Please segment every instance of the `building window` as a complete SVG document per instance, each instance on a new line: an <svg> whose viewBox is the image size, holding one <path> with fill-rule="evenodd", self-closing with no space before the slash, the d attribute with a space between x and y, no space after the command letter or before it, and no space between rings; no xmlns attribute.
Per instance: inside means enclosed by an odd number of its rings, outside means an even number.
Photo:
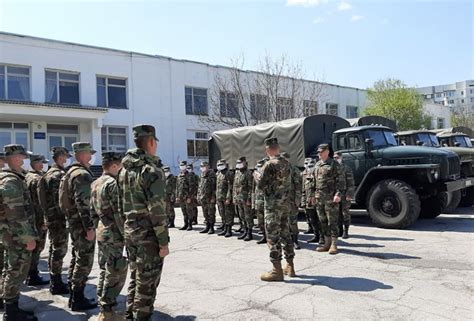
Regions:
<svg viewBox="0 0 474 321"><path fill-rule="evenodd" d="M126 79L98 76L97 79L97 106L104 107L120 109L127 109L127 90Z"/></svg>
<svg viewBox="0 0 474 321"><path fill-rule="evenodd" d="M208 157L209 153L208 152L208 138L209 134L206 132L188 131L187 150L188 158L197 157L199 158L204 157Z"/></svg>
<svg viewBox="0 0 474 321"><path fill-rule="evenodd" d="M303 105L304 111L303 109L304 115L305 116L309 116L314 115L318 113L318 103L317 101L305 100L303 101Z"/></svg>
<svg viewBox="0 0 474 321"><path fill-rule="evenodd" d="M443 118L437 118L437 128L440 129L445 128L445 119Z"/></svg>
<svg viewBox="0 0 474 321"><path fill-rule="evenodd" d="M464 99L461 99L461 103L464 103Z"/></svg>
<svg viewBox="0 0 474 321"><path fill-rule="evenodd" d="M461 91L461 95L463 96L464 95L464 91Z"/></svg>
<svg viewBox="0 0 474 321"><path fill-rule="evenodd" d="M225 92L221 91L220 94L220 109L221 117L239 118L239 114L238 105L239 107L237 96L235 93Z"/></svg>
<svg viewBox="0 0 474 321"><path fill-rule="evenodd" d="M437 93L436 96L436 98L441 98L442 94L441 93Z"/></svg>
<svg viewBox="0 0 474 321"><path fill-rule="evenodd" d="M358 108L357 106L346 106L346 118L357 118L359 117L359 113Z"/></svg>
<svg viewBox="0 0 474 321"><path fill-rule="evenodd" d="M277 99L276 112L276 120L281 120L288 119L294 117L293 106L293 100L290 98L282 97L278 97Z"/></svg>
<svg viewBox="0 0 474 321"><path fill-rule="evenodd" d="M65 72L61 72L55 71L47 70L45 71L46 83L46 102L50 103L71 104L79 105L80 102L79 97L79 73Z"/></svg>
<svg viewBox="0 0 474 321"><path fill-rule="evenodd" d="M250 110L252 119L259 121L265 120L269 120L268 98L266 95L256 94L250 94Z"/></svg>
<svg viewBox="0 0 474 321"><path fill-rule="evenodd" d="M0 122L0 146L4 146L10 144L20 144L24 146L28 151L29 147L29 137L30 139L29 130L29 123L18 123L4 122Z"/></svg>
<svg viewBox="0 0 474 321"><path fill-rule="evenodd" d="M454 104L454 100L449 100L448 103L450 104Z"/></svg>
<svg viewBox="0 0 474 321"><path fill-rule="evenodd" d="M474 102L474 97L471 97L470 99L471 103Z"/></svg>
<svg viewBox="0 0 474 321"><path fill-rule="evenodd" d="M208 115L208 104L207 89L193 88L189 87L185 87L185 102L186 114L191 115Z"/></svg>
<svg viewBox="0 0 474 321"><path fill-rule="evenodd" d="M427 99L431 99L432 98L432 94L428 94L424 97Z"/></svg>
<svg viewBox="0 0 474 321"><path fill-rule="evenodd" d="M53 124L47 124L47 130L48 140L50 149L55 146L61 146L66 148L71 151L72 149L72 144L79 141L79 130L77 125Z"/></svg>
<svg viewBox="0 0 474 321"><path fill-rule="evenodd" d="M13 66L0 64L0 99L16 100L23 101L30 101L30 68L28 67Z"/></svg>
<svg viewBox="0 0 474 321"><path fill-rule="evenodd" d="M330 103L326 103L326 114L337 116L338 116L338 104Z"/></svg>
<svg viewBox="0 0 474 321"><path fill-rule="evenodd" d="M470 94L473 94L473 89L470 89Z"/></svg>
<svg viewBox="0 0 474 321"><path fill-rule="evenodd" d="M108 151L121 152L126 152L128 147L127 140L127 127L103 126L101 130L102 150L104 152Z"/></svg>

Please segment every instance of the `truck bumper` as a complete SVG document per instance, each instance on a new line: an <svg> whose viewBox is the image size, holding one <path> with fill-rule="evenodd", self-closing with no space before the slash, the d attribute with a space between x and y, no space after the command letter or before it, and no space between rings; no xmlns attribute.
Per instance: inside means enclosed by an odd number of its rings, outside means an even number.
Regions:
<svg viewBox="0 0 474 321"><path fill-rule="evenodd" d="M444 184L447 192L451 192L474 186L474 177L469 177L471 178L463 178L455 181L447 182Z"/></svg>

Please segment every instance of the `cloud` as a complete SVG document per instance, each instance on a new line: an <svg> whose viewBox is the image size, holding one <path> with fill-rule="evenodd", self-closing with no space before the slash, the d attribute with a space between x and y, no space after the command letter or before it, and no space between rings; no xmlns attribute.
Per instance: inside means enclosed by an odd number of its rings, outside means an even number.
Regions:
<svg viewBox="0 0 474 321"><path fill-rule="evenodd" d="M349 20L352 22L356 22L361 20L365 17L364 16L358 15L352 15L351 19Z"/></svg>
<svg viewBox="0 0 474 321"><path fill-rule="evenodd" d="M325 4L329 1L327 0L287 0L286 5L287 6L300 6L307 7L318 6L322 4Z"/></svg>
<svg viewBox="0 0 474 321"><path fill-rule="evenodd" d="M350 10L352 7L352 5L347 2L345 2L344 0L342 1L338 4L337 9L340 11Z"/></svg>
<svg viewBox="0 0 474 321"><path fill-rule="evenodd" d="M316 17L313 21L314 24L319 24L324 22L326 20L322 17Z"/></svg>

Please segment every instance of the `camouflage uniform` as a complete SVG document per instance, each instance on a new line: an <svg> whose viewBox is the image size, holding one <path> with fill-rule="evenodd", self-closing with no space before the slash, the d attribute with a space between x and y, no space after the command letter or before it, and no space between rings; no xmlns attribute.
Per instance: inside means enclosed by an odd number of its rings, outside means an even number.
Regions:
<svg viewBox="0 0 474 321"><path fill-rule="evenodd" d="M190 219L192 220L192 224L197 224L198 209L197 208L197 197L199 185L199 176L195 174L193 170L193 166L189 164L188 166L187 164L187 170L189 174L189 190L191 201L188 206L189 210L188 209L188 215L190 215Z"/></svg>
<svg viewBox="0 0 474 321"><path fill-rule="evenodd" d="M233 192L232 199L241 224L244 229L243 234L238 238L248 240L252 239L252 229L254 224L253 215L251 209L252 183L253 179L251 171L247 167L245 157L241 157L237 162L236 166L243 166L236 169L233 184Z"/></svg>
<svg viewBox="0 0 474 321"><path fill-rule="evenodd" d="M175 215L174 205L176 200L176 188L177 180L175 176L170 172L170 168L166 165L163 169L165 173L166 179L166 199L165 197L166 205L166 211L169 223L168 222L168 227L174 227Z"/></svg>
<svg viewBox="0 0 474 321"><path fill-rule="evenodd" d="M189 228L192 229L192 214L193 208L191 203L187 203L189 199L191 201L190 183L189 174L186 170L181 170L180 174L177 177L176 192L177 200L180 204L180 207L183 214L184 224L181 230L185 230ZM179 167L186 166L186 161L182 161Z"/></svg>
<svg viewBox="0 0 474 321"><path fill-rule="evenodd" d="M259 161L256 166L253 175L253 187L252 202L252 206L255 211L257 218L257 223L263 235L261 239L256 244L262 244L266 243L265 223L264 218L264 194L262 190L257 183L258 179L258 175L261 174L261 170L265 161Z"/></svg>
<svg viewBox="0 0 474 321"><path fill-rule="evenodd" d="M218 163L218 167L225 166L223 169L218 171L216 179L216 199L219 212L222 220L225 226L223 230L219 235L224 235L231 236L232 232L231 228L233 224L233 213L231 209L232 205L230 202L232 198L233 179L233 175L227 167L225 160L221 159ZM225 203L229 200L229 204Z"/></svg>
<svg viewBox="0 0 474 321"><path fill-rule="evenodd" d="M125 284L127 268L127 259L123 257L124 245L124 240L120 228L117 226L123 223L116 220L118 209L118 191L116 178L112 175L108 173L104 173L101 177L92 183L90 204L91 206L91 216L97 232L98 250L98 259L100 270L100 274L97 289L97 296L102 309L106 310L117 304L116 299ZM112 152L102 153L103 163L117 161L121 161L121 154Z"/></svg>
<svg viewBox="0 0 474 321"><path fill-rule="evenodd" d="M314 173L314 169L315 163L312 159L302 174L303 184L303 188L302 203L305 210L306 216L310 223L311 229L315 236L307 242L318 242L320 239L320 234L319 219L316 210L314 202L315 188Z"/></svg>
<svg viewBox="0 0 474 321"><path fill-rule="evenodd" d="M304 165L304 169L301 174L302 178L302 195L301 204L302 208L305 208L306 204L306 198L307 198L305 194L304 186L307 174L309 170L309 164L313 162L313 168L315 163L313 159L311 158L305 158ZM308 229L303 233L306 234L310 234L314 233L310 219L306 214L305 217L307 223Z"/></svg>
<svg viewBox="0 0 474 321"><path fill-rule="evenodd" d="M346 199L348 197L353 198L355 191L355 185L353 172L351 168L342 162L341 165L345 180L346 188L341 198L339 216L339 235L344 238L348 238L348 232L351 221L351 217L350 212L351 202Z"/></svg>
<svg viewBox="0 0 474 321"><path fill-rule="evenodd" d="M21 284L25 280L31 265L31 253L26 248L26 244L31 241L37 240L37 233L34 220L34 214L29 193L25 183L25 178L24 173L20 173L9 169L4 169L0 174L0 237L5 247L5 260L3 289L2 296L7 306L6 312L8 315L11 306L18 308L18 302ZM4 149L6 157L20 154L26 156L26 152L22 145L6 145ZM4 315L4 320L11 320L6 316Z"/></svg>
<svg viewBox="0 0 474 321"><path fill-rule="evenodd" d="M160 247L168 246L169 238L167 224L167 216L165 210L165 176L163 170L158 165L160 160L157 156L149 154L138 148L128 150L122 162L124 167L119 175L119 183L121 194L121 208L125 217L124 236L129 258L132 282L130 283L127 301L128 305L127 310L133 310L133 318L141 320L147 320L151 319L157 288L160 282L164 259L160 255ZM154 127L149 125L134 126L134 137L149 136L156 138Z"/></svg>
<svg viewBox="0 0 474 321"><path fill-rule="evenodd" d="M202 208L204 217L207 223L206 228L200 232L205 233L214 233L215 216L216 208L216 175L212 170L208 168L209 166L208 162L202 162L200 167L208 169L204 172L202 170L199 182L198 197L198 201Z"/></svg>
<svg viewBox="0 0 474 321"><path fill-rule="evenodd" d="M291 166L291 183L292 181L291 191L289 195L290 207L289 222L289 226L294 245L296 249L299 249L298 238L299 230L298 226L298 222L299 206L301 202L302 184L301 172L297 166ZM289 161L290 156L287 152L283 153L282 152L282 156Z"/></svg>
<svg viewBox="0 0 474 321"><path fill-rule="evenodd" d="M4 278L3 274L4 268L4 255L5 253L1 235L0 236L0 308L3 308L3 296L2 298L3 290L3 286ZM1 151L0 154L0 175L3 170L5 162L5 155L3 151ZM0 206L2 206L1 204L0 202ZM1 230L0 228L0 232L1 234Z"/></svg>

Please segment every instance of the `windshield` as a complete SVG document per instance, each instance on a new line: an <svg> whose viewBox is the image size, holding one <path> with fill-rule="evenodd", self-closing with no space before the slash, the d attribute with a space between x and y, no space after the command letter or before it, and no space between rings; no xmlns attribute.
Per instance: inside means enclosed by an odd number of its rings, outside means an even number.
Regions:
<svg viewBox="0 0 474 321"><path fill-rule="evenodd" d="M427 133L420 133L418 134L417 135L417 140L423 142L424 147L425 146L432 147L438 147L439 145L436 135Z"/></svg>
<svg viewBox="0 0 474 321"><path fill-rule="evenodd" d="M394 136L393 132L389 131L377 130L368 130L366 131L368 138L372 138L374 147L389 146L397 146L397 142Z"/></svg>
<svg viewBox="0 0 474 321"><path fill-rule="evenodd" d="M472 147L472 145L468 137L464 136L454 136L453 139L455 143L459 143L460 144L459 147Z"/></svg>

